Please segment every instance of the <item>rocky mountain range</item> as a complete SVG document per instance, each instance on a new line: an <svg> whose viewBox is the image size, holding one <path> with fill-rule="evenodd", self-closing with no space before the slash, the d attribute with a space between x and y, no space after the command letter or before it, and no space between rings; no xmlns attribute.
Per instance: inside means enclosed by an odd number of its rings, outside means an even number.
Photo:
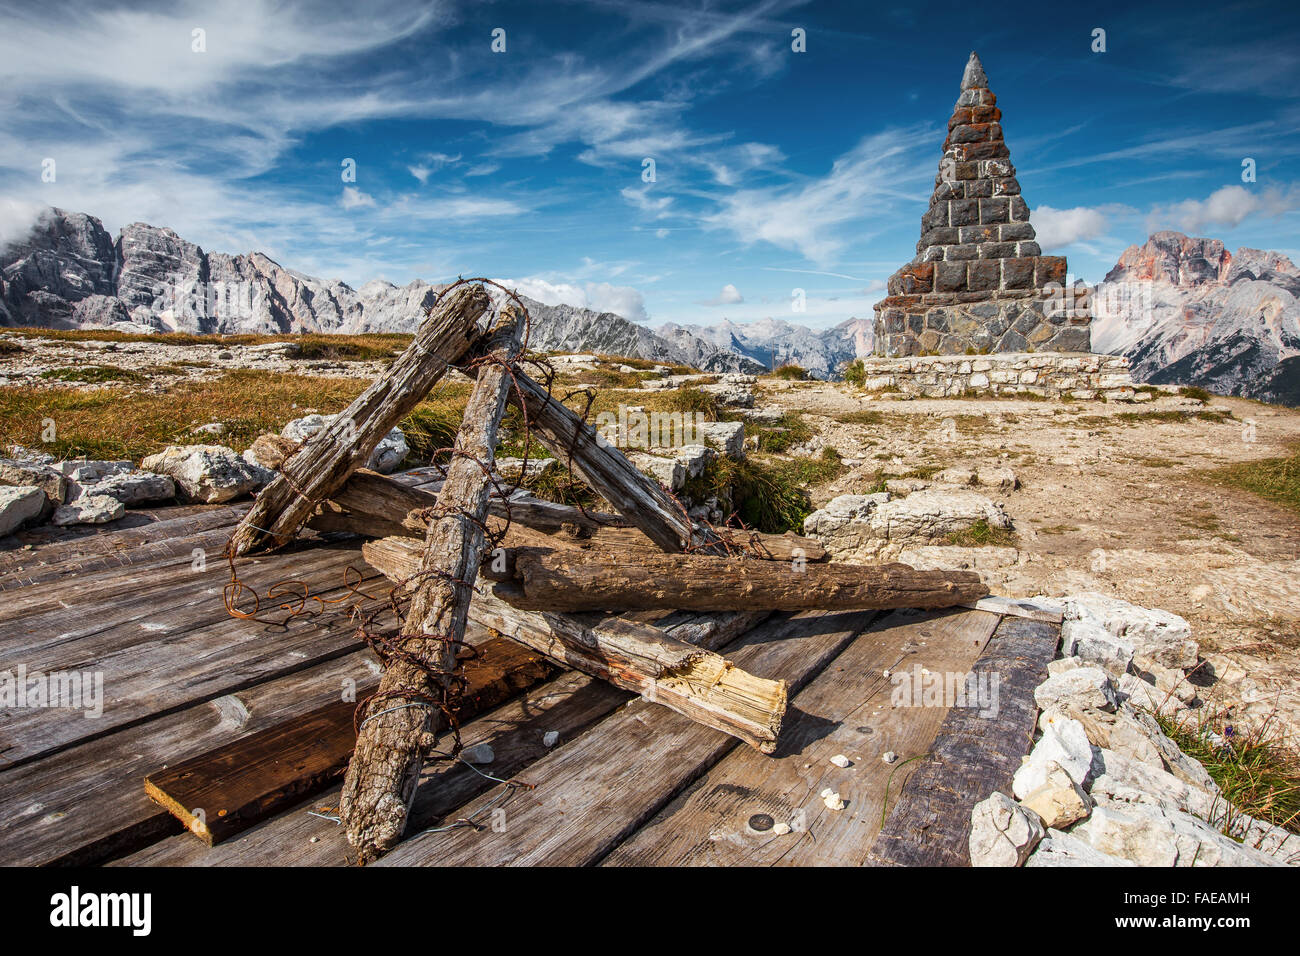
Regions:
<svg viewBox="0 0 1300 956"><path fill-rule="evenodd" d="M0 250L0 325L63 328L97 326L140 331L174 331L195 333L410 332L443 287L418 280L401 286L375 279L356 289L339 280L322 280L284 267L260 252L241 255L209 253L170 230L141 223L126 224L114 240L94 216L49 208L24 238ZM530 345L537 350L600 352L690 365L712 372L754 372L762 366L742 353L722 349L686 334L675 334L671 340L615 314L525 300L533 319Z"/></svg>
<svg viewBox="0 0 1300 956"><path fill-rule="evenodd" d="M1282 254L1243 247L1231 254L1220 240L1190 237L1167 230L1153 234L1143 246L1130 246L1093 294L1093 349L1128 356L1135 379L1158 384L1194 384L1220 394L1239 395L1279 404L1300 405L1300 270Z"/></svg>
<svg viewBox="0 0 1300 956"><path fill-rule="evenodd" d="M260 252L238 255L209 253L168 229L141 223L126 224L114 240L96 217L49 208L24 238L0 249L0 325L63 328L90 326L201 333L410 332L443 287L417 279L403 286L375 279L356 289L339 280L323 280L284 267ZM1129 357L1137 380L1155 383L1195 384L1217 392L1300 406L1300 269L1280 253L1242 248L1231 254L1220 240L1188 237L1173 231L1153 234L1143 246L1131 246L1093 293L1093 349ZM726 319L711 326L665 324L653 330L616 314L526 300L533 317L532 347L540 350L598 352L683 364L714 372L754 372L785 363L799 364L819 379L837 378L845 363L872 352L872 321L853 317L830 329L815 329L771 317L743 325Z"/></svg>
<svg viewBox="0 0 1300 956"><path fill-rule="evenodd" d="M873 339L872 320L851 318L830 329L815 329L770 317L741 325L726 319L713 326L664 324L656 330L659 335L685 348L690 342L702 342L719 350L744 356L767 368L793 364L803 367L815 378L830 379L839 377L844 365L858 357L871 354Z"/></svg>

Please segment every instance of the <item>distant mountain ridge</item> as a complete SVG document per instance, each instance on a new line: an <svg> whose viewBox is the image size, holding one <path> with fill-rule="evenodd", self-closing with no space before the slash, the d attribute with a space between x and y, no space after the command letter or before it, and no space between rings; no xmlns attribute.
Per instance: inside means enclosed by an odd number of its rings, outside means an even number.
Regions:
<svg viewBox="0 0 1300 956"><path fill-rule="evenodd" d="M375 279L356 289L339 280L324 280L288 269L259 252L239 255L208 253L171 230L142 223L128 223L114 240L96 217L49 208L26 237L0 250L0 326L25 325L63 329L95 326L198 333L411 332L443 287L416 279L403 287ZM719 372L760 372L762 363L682 334L671 341L620 316L566 305L548 305L524 298L533 320L530 345L537 350L593 351L688 365Z"/></svg>
<svg viewBox="0 0 1300 956"><path fill-rule="evenodd" d="M1092 339L1095 350L1128 356L1136 379L1148 382L1198 385L1220 394L1238 395L1279 404L1300 405L1300 269L1281 253L1243 247L1231 254L1218 239L1188 237L1172 230L1153 234L1144 245L1129 247L1094 293Z"/></svg>

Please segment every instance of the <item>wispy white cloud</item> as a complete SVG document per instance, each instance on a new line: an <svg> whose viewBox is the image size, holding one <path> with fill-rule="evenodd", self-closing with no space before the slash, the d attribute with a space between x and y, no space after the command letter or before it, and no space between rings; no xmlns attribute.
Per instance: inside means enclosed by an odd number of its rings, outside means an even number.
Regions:
<svg viewBox="0 0 1300 956"><path fill-rule="evenodd" d="M901 203L916 202L921 196L904 192L899 183L915 182L919 187L932 164L934 130L924 126L883 132L863 138L852 150L835 160L826 176L794 184L740 190L720 198L718 211L703 217L705 226L728 230L745 243L760 241L797 252L816 264L831 262L846 242L840 230L845 224L888 215Z"/></svg>
<svg viewBox="0 0 1300 956"><path fill-rule="evenodd" d="M547 305L563 304L600 312L613 312L635 322L646 322L648 317L642 292L633 286L618 286L605 282L590 282L579 284L562 281L553 281L541 276L533 276L524 278L500 280L502 284Z"/></svg>
<svg viewBox="0 0 1300 956"><path fill-rule="evenodd" d="M1107 218L1099 209L1083 207L1067 209L1056 209L1042 204L1031 211L1031 220L1037 234L1037 240L1044 251L1062 249L1078 241L1097 238L1105 234L1108 226Z"/></svg>
<svg viewBox="0 0 1300 956"><path fill-rule="evenodd" d="M1172 227L1188 233L1199 233L1212 228L1235 228L1247 219L1256 215L1275 217L1300 208L1300 186L1292 184L1288 186L1256 190L1237 185L1220 188L1204 199L1192 199L1153 208L1147 218L1149 231Z"/></svg>

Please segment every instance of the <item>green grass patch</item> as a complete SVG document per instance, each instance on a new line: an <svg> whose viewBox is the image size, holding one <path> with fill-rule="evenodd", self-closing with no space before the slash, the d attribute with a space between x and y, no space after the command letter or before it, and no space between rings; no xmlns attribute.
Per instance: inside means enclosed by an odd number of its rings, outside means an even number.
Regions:
<svg viewBox="0 0 1300 956"><path fill-rule="evenodd" d="M846 365L843 371L843 379L846 383L857 387L861 387L865 385L866 373L865 366L861 358L854 360Z"/></svg>
<svg viewBox="0 0 1300 956"><path fill-rule="evenodd" d="M1266 720L1255 730L1244 733L1218 716L1180 719L1157 715L1156 719L1165 733L1187 754L1201 763L1220 788L1234 811L1266 821L1294 833L1300 833L1300 759L1271 720ZM1231 815L1225 825L1225 831L1233 823Z"/></svg>
<svg viewBox="0 0 1300 956"><path fill-rule="evenodd" d="M16 342L4 338L0 338L0 355L15 355L23 352L24 350L22 346Z"/></svg>
<svg viewBox="0 0 1300 956"><path fill-rule="evenodd" d="M806 369L797 365L791 363L780 366L770 373L772 377L789 381L803 381L808 380L808 373Z"/></svg>
<svg viewBox="0 0 1300 956"><path fill-rule="evenodd" d="M883 412L871 410L857 410L851 412L841 413L833 416L835 421L845 424L862 425L884 425L887 419Z"/></svg>
<svg viewBox="0 0 1300 956"><path fill-rule="evenodd" d="M974 522L969 528L949 535L945 542L949 545L967 547L1002 546L1013 546L1016 541L1016 535L1012 531L991 526L986 519L981 518Z"/></svg>
<svg viewBox="0 0 1300 956"><path fill-rule="evenodd" d="M140 383L146 380L140 373L110 366L89 365L76 368L56 368L48 369L40 373L41 379L92 384L99 384L113 382Z"/></svg>
<svg viewBox="0 0 1300 956"><path fill-rule="evenodd" d="M1202 477L1216 484L1248 491L1300 513L1300 446L1286 457L1243 462L1204 473Z"/></svg>
<svg viewBox="0 0 1300 956"><path fill-rule="evenodd" d="M746 422L746 437L757 436L757 447L759 451L771 453L782 453L794 446L802 444L813 437L814 431L800 412L787 412L776 422Z"/></svg>
<svg viewBox="0 0 1300 956"><path fill-rule="evenodd" d="M1179 396L1197 400L1209 403L1215 396L1204 388L1193 386L1185 386L1178 389Z"/></svg>

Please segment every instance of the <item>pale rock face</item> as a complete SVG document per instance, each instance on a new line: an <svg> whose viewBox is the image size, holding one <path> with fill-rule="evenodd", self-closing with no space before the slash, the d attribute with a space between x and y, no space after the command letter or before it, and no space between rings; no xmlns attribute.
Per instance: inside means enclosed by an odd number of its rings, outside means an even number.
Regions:
<svg viewBox="0 0 1300 956"><path fill-rule="evenodd" d="M1062 771L1076 784L1083 786L1093 762L1093 750L1083 726L1079 721L1054 713L1045 713L1040 723L1043 733L1013 777L1012 793L1022 801L1038 789L1048 785L1054 771Z"/></svg>
<svg viewBox="0 0 1300 956"><path fill-rule="evenodd" d="M84 494L56 509L51 520L55 526L66 526L80 524L101 524L121 518L125 513L125 506L121 501L106 495Z"/></svg>
<svg viewBox="0 0 1300 956"><path fill-rule="evenodd" d="M1286 865L1258 850L1240 844L1197 817L1177 810L1166 810L1148 804L1097 804L1089 818L1072 829L1071 834L1086 841L1095 849L1132 860L1141 866L1171 867L1264 866Z"/></svg>
<svg viewBox="0 0 1300 956"><path fill-rule="evenodd" d="M37 519L48 506L48 499L45 492L38 486L9 486L0 486L0 536L7 535L20 528L23 524Z"/></svg>
<svg viewBox="0 0 1300 956"><path fill-rule="evenodd" d="M1035 812L1049 828L1063 828L1087 817L1093 804L1090 798L1064 768L1053 761L1048 764L1043 783L1025 796L1020 802L1024 807Z"/></svg>
<svg viewBox="0 0 1300 956"><path fill-rule="evenodd" d="M1195 666L1199 649L1191 637L1191 626L1182 617L1163 610L1143 608L1117 598L1093 592L1083 592L1063 598L1066 620L1095 624L1132 644L1135 654L1145 655L1166 667L1184 669Z"/></svg>
<svg viewBox="0 0 1300 956"><path fill-rule="evenodd" d="M989 798L976 804L972 810L969 843L971 865L979 867L1015 867L1023 863L1044 835L1044 826L1035 813L1022 807L1003 794L995 792Z"/></svg>
<svg viewBox="0 0 1300 956"><path fill-rule="evenodd" d="M172 477L183 496L191 500L207 503L217 503L231 500L251 491L270 481L274 473L246 461L224 445L189 445L185 446L170 446L162 452L146 457L142 463L144 469Z"/></svg>
<svg viewBox="0 0 1300 956"><path fill-rule="evenodd" d="M170 477L149 472L134 471L114 474L88 484L78 484L78 495L68 503L79 502L88 497L106 497L114 499L129 507L170 499L176 497L176 485Z"/></svg>
<svg viewBox="0 0 1300 956"><path fill-rule="evenodd" d="M1173 715L1187 709L1187 704L1179 698L1176 694L1160 690L1153 685L1130 673L1120 678L1117 687L1118 697L1136 709L1163 715Z"/></svg>
<svg viewBox="0 0 1300 956"><path fill-rule="evenodd" d="M935 489L914 492L898 500L887 493L841 496L805 519L805 533L821 540L831 555L839 560L867 562L884 558L895 558L905 549L941 544L951 535L968 529L978 521L986 521L992 528L1009 529L1012 523L1001 505L973 491Z"/></svg>
<svg viewBox="0 0 1300 956"><path fill-rule="evenodd" d="M1028 868L1061 867L1134 867L1138 864L1130 860L1098 851L1086 842L1070 834L1054 829L1048 829L1047 834L1027 859L1024 866Z"/></svg>
<svg viewBox="0 0 1300 956"><path fill-rule="evenodd" d="M728 457L734 460L738 460L744 457L744 422L719 421L702 423L698 429L700 435L707 444L715 445Z"/></svg>
<svg viewBox="0 0 1300 956"><path fill-rule="evenodd" d="M1125 803L1149 804L1180 810L1217 825L1226 814L1227 806L1220 795L1189 784L1170 773L1106 748L1099 748L1094 756L1090 793L1098 803L1120 804Z"/></svg>
<svg viewBox="0 0 1300 956"><path fill-rule="evenodd" d="M1104 711L1114 711L1118 703L1114 688L1105 672L1095 667L1080 667L1051 676L1034 690L1035 701L1044 712L1054 708L1061 709L1065 704Z"/></svg>
<svg viewBox="0 0 1300 956"><path fill-rule="evenodd" d="M1116 636L1095 620L1075 620L1063 621L1061 633L1062 641L1061 652L1066 655L1076 656L1086 663L1098 665L1117 678L1127 672L1134 655L1133 643Z"/></svg>
<svg viewBox="0 0 1300 956"><path fill-rule="evenodd" d="M0 460L0 485L11 486L34 486L40 488L46 496L48 508L56 507L66 500L68 492L66 477L56 468L48 464L4 458Z"/></svg>
<svg viewBox="0 0 1300 956"><path fill-rule="evenodd" d="M1242 247L1230 255L1219 240L1189 237L1171 231L1154 233L1143 246L1130 246L1093 295L1093 341L1095 349L1128 356L1138 381L1199 385L1220 394L1235 394L1283 404L1300 404L1300 271L1285 255Z"/></svg>

